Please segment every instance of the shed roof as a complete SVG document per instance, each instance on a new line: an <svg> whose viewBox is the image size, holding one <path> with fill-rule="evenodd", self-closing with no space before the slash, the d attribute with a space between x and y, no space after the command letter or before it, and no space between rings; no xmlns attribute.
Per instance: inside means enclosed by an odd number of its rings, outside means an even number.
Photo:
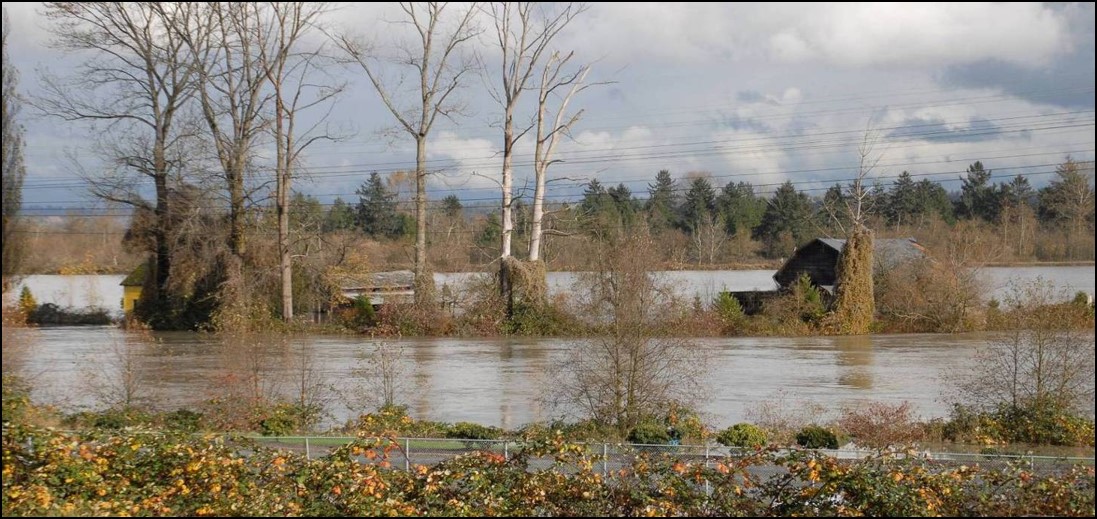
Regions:
<svg viewBox="0 0 1097 519"><path fill-rule="evenodd" d="M148 274L148 262L141 262L131 273L124 278L120 285L126 287L130 287L135 286L139 287L143 286Z"/></svg>
<svg viewBox="0 0 1097 519"><path fill-rule="evenodd" d="M344 274L335 280L341 289L345 290L354 289L393 289L412 288L414 284L414 272L407 270L355 274Z"/></svg>

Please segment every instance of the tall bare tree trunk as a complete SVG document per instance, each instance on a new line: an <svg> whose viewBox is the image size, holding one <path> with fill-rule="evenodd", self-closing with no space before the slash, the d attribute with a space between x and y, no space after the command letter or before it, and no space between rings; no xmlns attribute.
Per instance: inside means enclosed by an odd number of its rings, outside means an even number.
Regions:
<svg viewBox="0 0 1097 519"><path fill-rule="evenodd" d="M416 175L416 235L414 273L415 299L417 303L429 302L433 298L434 290L433 276L427 265L427 227L426 160L426 134L422 133L417 136Z"/></svg>
<svg viewBox="0 0 1097 519"><path fill-rule="evenodd" d="M285 124L284 120L285 108L283 101L280 82L275 82L275 103L276 107L275 134L279 141L276 146L276 174L277 178L276 195L278 239L279 260L281 287L281 314L283 321L288 322L293 319L292 260L291 255L289 230L290 196L292 178L288 154L290 150L286 150L282 143L285 132ZM291 135L286 140L292 141Z"/></svg>
<svg viewBox="0 0 1097 519"><path fill-rule="evenodd" d="M427 266L426 177L426 142L437 116L452 117L460 112L460 107L453 104L449 97L460 85L462 76L473 68L471 61L459 59L457 63L453 63L457 47L475 36L478 32L473 26L474 5L461 15L449 33L443 33L443 13L448 5L444 3L429 3L425 5L412 3L399 3L406 18L401 22L413 27L419 48L402 48L405 53L392 59L397 66L409 67L419 75L419 88L416 95L408 95L401 104L397 98L399 82L386 83L381 75L383 68L377 63L378 57L372 54L371 46L354 40L344 34L339 39L339 44L344 52L363 69L387 108L398 123L398 128L415 138L417 146L416 185L416 214L417 218L414 273L415 277L415 300L417 304L430 303L434 294L433 278Z"/></svg>

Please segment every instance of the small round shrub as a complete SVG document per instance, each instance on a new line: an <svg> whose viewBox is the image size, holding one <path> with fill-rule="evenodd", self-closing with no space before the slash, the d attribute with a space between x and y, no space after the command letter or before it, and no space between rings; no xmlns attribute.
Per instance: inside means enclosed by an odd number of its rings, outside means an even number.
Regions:
<svg viewBox="0 0 1097 519"><path fill-rule="evenodd" d="M805 448L814 449L838 449L838 441L836 435L831 431L825 428L815 425L810 425L801 430L796 436L796 440L797 444Z"/></svg>
<svg viewBox="0 0 1097 519"><path fill-rule="evenodd" d="M458 422L451 426L446 433L446 437L456 439L485 440L492 440L498 438L500 432L497 428L484 426L479 424L467 422Z"/></svg>
<svg viewBox="0 0 1097 519"><path fill-rule="evenodd" d="M767 445L767 435L765 431L755 425L747 423L739 423L727 428L719 433L716 437L717 442L723 445L731 447L751 448Z"/></svg>
<svg viewBox="0 0 1097 519"><path fill-rule="evenodd" d="M670 436L665 425L655 422L643 422L632 429L629 433L627 439L630 443L639 444L664 444L669 442Z"/></svg>

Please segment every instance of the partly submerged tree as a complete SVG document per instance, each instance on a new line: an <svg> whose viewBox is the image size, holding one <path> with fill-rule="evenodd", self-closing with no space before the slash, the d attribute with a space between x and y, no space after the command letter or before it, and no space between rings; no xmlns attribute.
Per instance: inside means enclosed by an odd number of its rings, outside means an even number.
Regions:
<svg viewBox="0 0 1097 519"><path fill-rule="evenodd" d="M44 114L66 121L86 122L97 137L95 148L106 166L84 175L94 196L108 201L130 205L151 214L152 281L141 297L155 313L166 311L169 279L172 273L170 206L170 190L198 169L191 159L193 128L186 127L185 108L195 94L197 72L194 59L179 32L172 30L190 10L185 4L114 2L77 3L71 2L47 2L44 9L56 47L85 57L67 78L43 77L44 92L33 101ZM153 200L147 200L143 191L147 181L153 183ZM111 132L94 131L107 124Z"/></svg>
<svg viewBox="0 0 1097 519"><path fill-rule="evenodd" d="M433 2L424 5L408 2L399 4L404 19L396 23L405 24L414 29L412 43L398 43L396 52L387 57L391 64L411 70L417 86L414 90L404 91L402 77L395 81L386 80L382 73L383 65L373 46L344 35L339 40L343 50L365 73L386 107L397 122L398 130L411 136L416 142L415 198L416 233L414 268L416 303L429 302L433 296L433 278L427 266L427 141L438 117L452 118L462 110L453 95L474 67L472 60L462 55L460 48L478 33L474 23L475 5L458 14L448 23L450 4Z"/></svg>

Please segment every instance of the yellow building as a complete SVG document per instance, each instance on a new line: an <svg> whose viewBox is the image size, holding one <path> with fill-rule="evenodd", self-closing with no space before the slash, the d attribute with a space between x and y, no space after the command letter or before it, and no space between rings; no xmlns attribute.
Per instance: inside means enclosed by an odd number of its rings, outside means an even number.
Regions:
<svg viewBox="0 0 1097 519"><path fill-rule="evenodd" d="M141 296L143 286L147 275L148 267L147 263L142 263L137 267L120 283L123 288L123 292L122 307L124 312L128 314L134 311L136 303Z"/></svg>

